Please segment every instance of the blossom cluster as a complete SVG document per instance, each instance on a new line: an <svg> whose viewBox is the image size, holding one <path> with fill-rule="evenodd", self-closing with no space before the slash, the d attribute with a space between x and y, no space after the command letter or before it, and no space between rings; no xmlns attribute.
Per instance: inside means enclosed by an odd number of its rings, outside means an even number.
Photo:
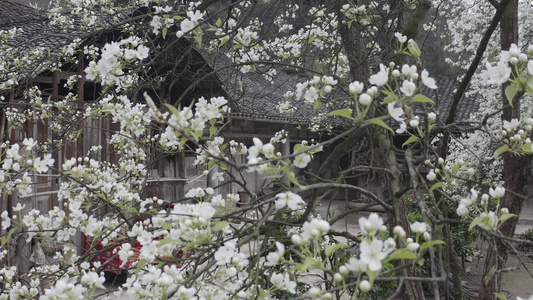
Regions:
<svg viewBox="0 0 533 300"><path fill-rule="evenodd" d="M149 48L143 44L139 38L130 37L117 42L113 42L106 44L102 49L98 61L92 60L85 70L87 79L91 80L100 79L103 84L116 86L117 90L121 90L134 84L137 80L133 74L124 74L124 68L129 64L146 59L149 55Z"/></svg>

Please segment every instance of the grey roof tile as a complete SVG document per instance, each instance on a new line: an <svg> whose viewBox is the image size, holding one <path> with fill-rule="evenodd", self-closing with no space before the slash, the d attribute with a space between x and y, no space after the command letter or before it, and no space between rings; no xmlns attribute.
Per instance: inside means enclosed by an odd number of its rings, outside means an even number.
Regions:
<svg viewBox="0 0 533 300"><path fill-rule="evenodd" d="M454 77L443 77L441 78L435 78L437 87L438 89L434 90L427 88L422 88L421 93L435 101L437 112L441 118L446 118L449 112L453 97L460 82L458 78ZM470 120L470 116L479 109L479 103L476 97L472 96L462 96L457 113L456 120L458 122L466 122Z"/></svg>

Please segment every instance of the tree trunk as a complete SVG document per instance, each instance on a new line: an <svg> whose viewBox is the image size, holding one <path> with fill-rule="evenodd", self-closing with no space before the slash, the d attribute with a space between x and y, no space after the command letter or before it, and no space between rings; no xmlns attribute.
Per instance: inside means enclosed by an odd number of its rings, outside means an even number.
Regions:
<svg viewBox="0 0 533 300"><path fill-rule="evenodd" d="M503 165L504 187L507 191L501 200L501 208L508 208L510 213L520 215L522 205L524 198L521 196L526 194L527 190L527 179L529 175L529 156L521 156L510 153L503 154ZM509 250L501 240L496 240L495 245L489 248L484 267L484 275L482 288L477 299L493 299L496 293L500 290L503 273L499 272L505 265L508 256ZM512 0L508 5L504 13L500 23L501 33L501 50L508 50L513 43L518 44L518 0ZM504 91L506 84L502 85L502 105L504 109L502 113L502 120L510 120L514 118L520 119L520 106L519 95L513 99L513 107L509 107ZM501 234L508 237L512 237L516 228L518 218L511 218L500 227Z"/></svg>
<svg viewBox="0 0 533 300"><path fill-rule="evenodd" d="M336 9L339 20L344 20L347 22L339 22L339 30L342 40L342 44L348 58L350 70L350 74L355 81L366 82L369 76L369 70L367 53L366 48L366 42L362 34L362 25L358 22L354 22L349 26L345 16L341 12L342 5L350 4L350 0L343 0L339 1L336 1Z"/></svg>
<svg viewBox="0 0 533 300"><path fill-rule="evenodd" d="M390 137L381 129L377 129L372 135L377 136L374 155L378 166L390 170L386 173L381 171L379 178L382 185L383 198L393 206L394 212L387 211L388 224L391 233L396 225L400 225L410 237L410 227L408 219L408 213L405 208L405 203L401 194L404 184L403 180L404 176L398 167L397 159L393 144ZM402 299L415 299L420 300L425 299L423 288L421 282L406 280L402 295ZM418 277L417 268L404 268L399 271L402 276L409 277ZM393 264L399 265L401 261L394 261Z"/></svg>

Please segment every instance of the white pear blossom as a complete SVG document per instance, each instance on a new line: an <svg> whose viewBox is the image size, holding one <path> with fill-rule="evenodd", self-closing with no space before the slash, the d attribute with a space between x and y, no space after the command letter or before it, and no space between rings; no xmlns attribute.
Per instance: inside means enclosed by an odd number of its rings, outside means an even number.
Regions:
<svg viewBox="0 0 533 300"><path fill-rule="evenodd" d="M296 210L300 204L304 204L304 203L303 199L299 195L289 191L287 192L280 193L276 195L277 201L276 199L275 205L276 209L283 209L281 208L287 207L292 210Z"/></svg>
<svg viewBox="0 0 533 300"><path fill-rule="evenodd" d="M400 107L396 107L396 101L390 103L388 103L387 106L388 111L391 117L397 121L402 121L405 119L401 117L404 115L404 110Z"/></svg>
<svg viewBox="0 0 533 300"><path fill-rule="evenodd" d="M404 80L401 87L400 86L400 91L409 97L413 96L416 91L416 86L413 82L408 80Z"/></svg>
<svg viewBox="0 0 533 300"><path fill-rule="evenodd" d="M295 166L301 169L306 168L310 161L311 161L311 157L310 155L306 153L303 153L296 156L293 162Z"/></svg>
<svg viewBox="0 0 533 300"><path fill-rule="evenodd" d="M388 249L384 249L384 242L378 239L374 239L370 242L366 239L361 242L360 247L360 259L365 261L369 270L374 271L380 271L382 268L382 261L387 257L390 252Z"/></svg>
<svg viewBox="0 0 533 300"><path fill-rule="evenodd" d="M404 64L401 69L403 75L404 75L409 78L415 77L414 76L414 74L417 74L417 69L416 65L414 65L410 66L406 64Z"/></svg>
<svg viewBox="0 0 533 300"><path fill-rule="evenodd" d="M295 281L291 281L289 275L286 273L283 274L274 272L273 273L270 280L271 282L276 288L290 292L291 294L295 294L296 292L296 288L297 284Z"/></svg>
<svg viewBox="0 0 533 300"><path fill-rule="evenodd" d="M518 119L514 118L510 121L504 120L503 123L503 127L507 132L511 132L517 130L520 125L520 123Z"/></svg>
<svg viewBox="0 0 533 300"><path fill-rule="evenodd" d="M437 88L436 83L434 78L429 77L429 73L428 71L424 69L421 74L421 78L424 85L429 88L431 89L435 89Z"/></svg>
<svg viewBox="0 0 533 300"><path fill-rule="evenodd" d="M426 232L426 223L422 222L415 222L410 225L410 227L412 232L422 234L425 232Z"/></svg>
<svg viewBox="0 0 533 300"><path fill-rule="evenodd" d="M361 259L355 258L356 257L351 257L346 265L345 265L350 271L358 273L362 273L366 272L367 268L367 262Z"/></svg>
<svg viewBox="0 0 533 300"><path fill-rule="evenodd" d="M380 216L376 213L371 213L368 218L362 217L359 218L359 224L361 231L365 234L369 236L373 236L376 235L383 225L384 223Z"/></svg>
<svg viewBox="0 0 533 300"><path fill-rule="evenodd" d="M381 64L380 65L380 72L379 72L376 74L370 76L369 81L370 84L378 86L382 86L386 84L388 81L388 76L389 70L385 65Z"/></svg>
<svg viewBox="0 0 533 300"><path fill-rule="evenodd" d="M310 221L307 221L303 223L301 237L304 241L308 241L311 239L316 238L325 234L329 232L330 226L328 222L324 220L315 218Z"/></svg>
<svg viewBox="0 0 533 300"><path fill-rule="evenodd" d="M236 250L236 246L234 242L227 242L222 246L215 252L214 257L217 263L217 265L224 265L230 263L231 263L233 257L237 254Z"/></svg>
<svg viewBox="0 0 533 300"><path fill-rule="evenodd" d="M511 74L511 69L508 65L507 63L501 61L497 63L497 65L493 67L490 63L487 63L486 66L487 70L483 73L483 77L486 81L487 83L492 84L502 84L506 82L509 78Z"/></svg>
<svg viewBox="0 0 533 300"><path fill-rule="evenodd" d="M266 260L265 266L274 266L283 258L285 251L285 247L282 243L278 242L276 242L276 246L277 250L276 252L271 252L267 255Z"/></svg>
<svg viewBox="0 0 533 300"><path fill-rule="evenodd" d="M401 123L400 121L400 127L394 131L397 133L400 134L404 133L407 129L407 127L406 123L402 121Z"/></svg>
<svg viewBox="0 0 533 300"><path fill-rule="evenodd" d="M351 94L359 94L363 91L364 87L364 84L357 81L355 81L349 84L349 90Z"/></svg>
<svg viewBox="0 0 533 300"><path fill-rule="evenodd" d="M494 198L500 198L504 196L505 192L505 188L504 188L500 186L499 187L495 187L495 189L490 188L489 190L489 194Z"/></svg>
<svg viewBox="0 0 533 300"><path fill-rule="evenodd" d="M407 37L398 32L394 32L396 33L394 34L396 38L397 38L400 43L405 43L407 41Z"/></svg>

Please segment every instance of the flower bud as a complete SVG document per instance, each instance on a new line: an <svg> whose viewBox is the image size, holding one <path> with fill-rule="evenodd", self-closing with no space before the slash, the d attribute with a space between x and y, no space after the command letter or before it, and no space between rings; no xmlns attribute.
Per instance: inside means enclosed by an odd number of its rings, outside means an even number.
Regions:
<svg viewBox="0 0 533 300"><path fill-rule="evenodd" d="M396 69L392 71L392 76L396 78L400 76L400 71Z"/></svg>
<svg viewBox="0 0 533 300"><path fill-rule="evenodd" d="M347 267L343 265L344 266L340 266L339 269L339 273L343 275L344 276L345 276L350 272L348 268Z"/></svg>
<svg viewBox="0 0 533 300"><path fill-rule="evenodd" d="M401 237L405 237L406 233L404 229L400 226L398 225L394 227L393 232L396 236L397 235Z"/></svg>
<svg viewBox="0 0 533 300"><path fill-rule="evenodd" d="M371 285L369 281L367 280L362 280L359 285L359 288L362 292L366 292L365 293L371 290Z"/></svg>
<svg viewBox="0 0 533 300"><path fill-rule="evenodd" d="M342 282L343 278L343 276L339 273L335 273L333 277L333 280L337 283L338 283Z"/></svg>
<svg viewBox="0 0 533 300"><path fill-rule="evenodd" d="M295 234L291 236L291 242L296 245L298 245L298 246L303 244L303 240L299 235Z"/></svg>
<svg viewBox="0 0 533 300"><path fill-rule="evenodd" d="M365 93L362 93L359 97L359 103L366 106L367 105L368 105L372 102L372 98L369 94Z"/></svg>
<svg viewBox="0 0 533 300"><path fill-rule="evenodd" d="M413 251L413 252L418 250L420 246L420 244L415 242L411 243L410 242L407 246L407 248L409 251Z"/></svg>

